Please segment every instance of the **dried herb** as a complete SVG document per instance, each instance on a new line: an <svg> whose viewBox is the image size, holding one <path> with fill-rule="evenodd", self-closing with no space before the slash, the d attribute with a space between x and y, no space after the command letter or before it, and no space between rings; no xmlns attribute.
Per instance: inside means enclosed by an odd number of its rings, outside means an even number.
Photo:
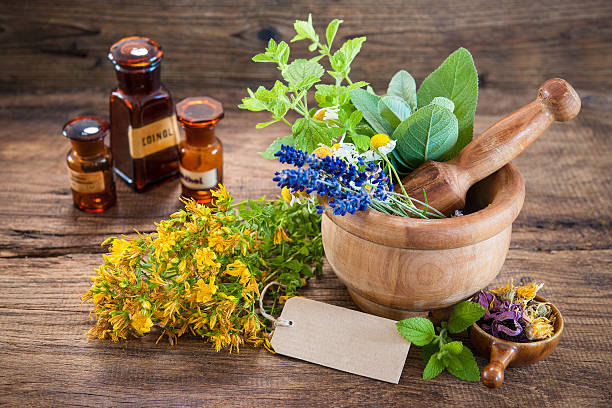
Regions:
<svg viewBox="0 0 612 408"><path fill-rule="evenodd" d="M137 238L110 238L103 243L110 247L102 265L96 268L92 286L82 297L83 301L92 300L94 304L92 314L96 321L88 336L116 341L132 336L138 337L150 332L153 325L161 328L160 339L166 334L173 344L184 333L189 332L213 344L217 351L223 348L237 349L244 343L269 347L268 334L271 330L270 322L260 320L255 306L263 285L274 280L286 285L271 292L273 303L266 311L276 314L283 299L295 295L298 288L304 286L315 270L321 272L323 252L320 233L320 216L310 213L305 206L290 206L283 201L252 200L234 205L223 185L214 194L217 200L214 207L210 208L192 201L185 201L185 209L172 214L170 219L158 222L156 232L149 234L139 234Z"/></svg>
<svg viewBox="0 0 612 408"><path fill-rule="evenodd" d="M450 373L459 378L468 381L479 381L480 377L479 370L472 352L459 341L454 341L449 337L448 333L458 333L464 331L472 324L482 317L486 310L478 304L468 301L464 301L455 306L452 314L447 322L442 322L440 326L434 329L433 323L428 319L419 317L411 318L397 322L398 331L409 341L415 345L422 347L421 352L423 361L426 365L423 374L423 379L430 379L436 377L446 368Z"/></svg>
<svg viewBox="0 0 612 408"><path fill-rule="evenodd" d="M530 283L524 286L514 287L512 278L505 286L487 291L481 291L472 300L488 310L477 323L484 330L495 337L516 342L529 342L536 341L551 337L554 333L554 326L555 318L549 303L536 301L535 296L543 284Z"/></svg>

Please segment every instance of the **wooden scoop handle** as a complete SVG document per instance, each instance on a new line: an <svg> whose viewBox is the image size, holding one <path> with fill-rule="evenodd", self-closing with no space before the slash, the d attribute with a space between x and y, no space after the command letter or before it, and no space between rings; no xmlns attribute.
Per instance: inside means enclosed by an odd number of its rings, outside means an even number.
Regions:
<svg viewBox="0 0 612 408"><path fill-rule="evenodd" d="M493 342L491 348L490 363L482 370L482 380L483 384L490 388L497 388L503 383L504 377L504 370L508 365L516 356L518 352L517 347L503 343Z"/></svg>
<svg viewBox="0 0 612 408"><path fill-rule="evenodd" d="M467 145L455 158L447 163L458 166L456 173L462 186L466 190L473 184L498 170L517 156L528 146L554 121L567 121L576 116L580 110L581 102L577 93L569 83L559 78L554 78L546 81L541 86L536 100L520 109L508 115L493 125Z"/></svg>

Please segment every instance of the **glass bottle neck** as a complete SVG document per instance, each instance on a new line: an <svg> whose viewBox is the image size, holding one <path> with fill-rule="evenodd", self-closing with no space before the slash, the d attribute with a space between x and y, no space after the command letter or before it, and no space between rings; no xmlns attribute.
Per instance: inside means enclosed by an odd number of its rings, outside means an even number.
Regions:
<svg viewBox="0 0 612 408"><path fill-rule="evenodd" d="M194 146L207 146L213 143L215 139L215 125L211 125L203 127L185 127L185 137L188 144Z"/></svg>
<svg viewBox="0 0 612 408"><path fill-rule="evenodd" d="M71 140L72 146L77 155L83 158L92 158L102 154L106 151L103 138L102 140L86 141L81 141Z"/></svg>
<svg viewBox="0 0 612 408"><path fill-rule="evenodd" d="M116 70L116 74L121 91L127 94L146 94L155 91L161 87L161 65L159 65L152 70L147 72L137 71L131 72L123 70Z"/></svg>

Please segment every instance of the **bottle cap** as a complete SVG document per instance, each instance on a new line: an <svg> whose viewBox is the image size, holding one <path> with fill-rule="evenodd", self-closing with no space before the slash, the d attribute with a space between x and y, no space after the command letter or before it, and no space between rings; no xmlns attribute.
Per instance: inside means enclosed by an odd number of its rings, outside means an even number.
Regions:
<svg viewBox="0 0 612 408"><path fill-rule="evenodd" d="M202 127L214 125L221 119L224 117L223 105L218 101L209 97L191 97L181 100L176 106L176 110L177 118L184 127Z"/></svg>
<svg viewBox="0 0 612 408"><path fill-rule="evenodd" d="M104 139L109 132L109 125L107 121L99 117L87 116L85 117L79 117L71 120L65 124L62 130L62 134L69 139L72 140L81 142L96 141Z"/></svg>
<svg viewBox="0 0 612 408"><path fill-rule="evenodd" d="M121 39L110 47L108 57L113 63L116 70L141 71L149 71L157 67L161 61L163 55L163 51L160 45L155 41L145 37L132 36Z"/></svg>

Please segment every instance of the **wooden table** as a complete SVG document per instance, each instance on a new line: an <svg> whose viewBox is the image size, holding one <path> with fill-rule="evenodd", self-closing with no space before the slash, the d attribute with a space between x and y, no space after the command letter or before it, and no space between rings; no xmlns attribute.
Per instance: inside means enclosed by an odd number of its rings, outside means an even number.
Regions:
<svg viewBox="0 0 612 408"><path fill-rule="evenodd" d="M542 294L556 303L566 319L566 331L558 348L549 358L531 367L507 369L505 384L498 390L489 390L481 384L462 382L446 373L431 381L420 379L423 368L418 347L411 348L399 385L392 385L247 347L238 354L216 353L210 345L186 334L174 347L152 335L117 343L87 339L90 304L81 304L78 296L86 291L93 268L101 262L101 242L109 235L131 234L134 228L151 232L154 221L166 217L178 207L178 183L170 183L148 193L136 194L118 180L118 205L106 212L92 216L74 209L69 191L64 159L69 143L58 133L64 121L81 113L106 113L107 93L103 89L76 92L28 93L0 95L0 405L112 405L177 406L181 405L294 406L432 406L439 403L468 406L606 406L612 396L609 364L612 360L612 232L612 98L608 93L578 90L583 99L583 112L572 122L554 125L515 162L526 179L527 191L524 208L515 222L511 248L495 286L512 277L520 283L534 280L546 282ZM285 134L281 126L262 131L253 128L264 116L234 109L243 91L206 89L207 93L225 102L227 114L218 131L225 147L226 185L239 199L279 193L270 178L278 165L256 155L274 138ZM483 131L498 118L533 99L536 89L502 93L486 89L481 92L475 131ZM341 306L355 308L341 284L327 265L321 278L311 281L303 296ZM175 91L177 99L198 91ZM487 360L477 357L481 369Z"/></svg>

